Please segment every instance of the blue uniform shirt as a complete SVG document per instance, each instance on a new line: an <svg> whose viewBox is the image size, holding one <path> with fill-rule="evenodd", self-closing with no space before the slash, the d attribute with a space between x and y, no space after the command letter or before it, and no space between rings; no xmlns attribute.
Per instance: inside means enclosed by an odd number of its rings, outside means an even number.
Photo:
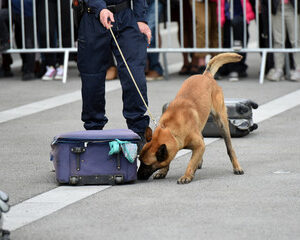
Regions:
<svg viewBox="0 0 300 240"><path fill-rule="evenodd" d="M135 16L137 20L137 22L147 22L147 10L148 6L147 4L147 0L133 0L133 11ZM120 3L125 1L127 0L84 0L90 8L91 7L97 9L96 12L96 18L99 18L100 11L106 8L107 5L111 5Z"/></svg>

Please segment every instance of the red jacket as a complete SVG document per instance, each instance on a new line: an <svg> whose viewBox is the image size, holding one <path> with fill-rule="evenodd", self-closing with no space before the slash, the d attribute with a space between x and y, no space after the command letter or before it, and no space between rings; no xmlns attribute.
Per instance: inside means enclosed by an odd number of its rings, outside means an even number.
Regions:
<svg viewBox="0 0 300 240"><path fill-rule="evenodd" d="M209 0L212 2L216 2L217 4L217 11L218 21L221 20L221 26L223 26L225 22L225 0L213 0ZM249 0L246 0L246 20L248 24L251 20L255 19L255 15ZM221 5L221 19L219 16L219 1L220 1ZM244 4L244 0L241 0L242 7Z"/></svg>

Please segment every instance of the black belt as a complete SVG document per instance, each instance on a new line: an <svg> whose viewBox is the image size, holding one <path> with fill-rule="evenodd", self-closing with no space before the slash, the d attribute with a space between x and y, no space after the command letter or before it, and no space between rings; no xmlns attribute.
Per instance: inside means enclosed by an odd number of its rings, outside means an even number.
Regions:
<svg viewBox="0 0 300 240"><path fill-rule="evenodd" d="M125 1L118 4L114 5L108 5L107 8L109 10L113 13L117 13L122 11L128 8L130 8L130 3L129 1Z"/></svg>
<svg viewBox="0 0 300 240"><path fill-rule="evenodd" d="M112 5L107 5L107 7L106 8L111 11L111 12L115 14L116 13L120 12L128 8L130 8L130 3L129 1L125 1L118 4ZM91 14L96 13L96 9L86 6L85 7L85 11L86 11Z"/></svg>

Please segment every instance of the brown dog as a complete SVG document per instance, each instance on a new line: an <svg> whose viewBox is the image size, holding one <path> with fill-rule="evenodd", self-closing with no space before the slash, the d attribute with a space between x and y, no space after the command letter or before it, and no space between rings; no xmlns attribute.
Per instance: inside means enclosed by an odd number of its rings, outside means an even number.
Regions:
<svg viewBox="0 0 300 240"><path fill-rule="evenodd" d="M165 178L168 172L170 163L174 158L178 151L182 149L192 149L192 155L185 173L177 182L181 184L190 183L194 176L195 171L202 163L202 158L205 148L205 144L201 133L211 112L218 126L221 130L233 168L234 173L240 175L244 173L240 166L232 146L228 122L227 111L224 102L224 98L222 90L213 77L214 75L223 64L233 62L239 62L243 57L234 53L224 53L216 56L210 60L203 75L194 75L185 80L181 88L175 97L161 117L159 124L152 136L152 130L148 127L145 134L147 143L144 146L140 155L141 165L138 171L138 179L147 180L156 170L160 169L154 177L156 179Z"/></svg>

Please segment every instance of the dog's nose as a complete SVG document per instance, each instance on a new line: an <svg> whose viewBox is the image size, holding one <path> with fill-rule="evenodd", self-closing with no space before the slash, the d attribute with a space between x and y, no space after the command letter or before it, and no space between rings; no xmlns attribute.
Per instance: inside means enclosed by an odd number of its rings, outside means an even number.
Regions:
<svg viewBox="0 0 300 240"><path fill-rule="evenodd" d="M151 175L152 175L154 171L151 166L146 165L143 163L142 162L138 170L137 176L138 180L148 180Z"/></svg>

